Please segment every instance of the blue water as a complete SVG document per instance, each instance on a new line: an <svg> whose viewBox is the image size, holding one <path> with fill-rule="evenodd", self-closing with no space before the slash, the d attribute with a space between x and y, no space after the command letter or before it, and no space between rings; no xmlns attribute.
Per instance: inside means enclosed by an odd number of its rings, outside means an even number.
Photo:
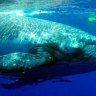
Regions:
<svg viewBox="0 0 96 96"><path fill-rule="evenodd" d="M56 80L56 78L49 79L39 83L30 84L30 83L23 86L19 87L15 89L7 89L0 87L0 96L96 96L96 71L94 70L90 71L92 72L86 72L78 74L72 75L73 74L66 76L59 76ZM35 18L39 18L47 20L54 21L60 23L66 24L80 29L85 31L91 34L96 35L96 21L90 22L88 21L88 17L92 14L94 13L95 14L94 16L96 17L96 4L95 6L96 1L94 0L95 1L88 0L92 3L87 3L86 5L86 2L82 3L78 3L78 1L76 6L79 6L78 13L75 9L73 9L69 8L66 12L63 10L65 12L61 12L59 8L61 8L61 6L56 7L55 9L53 8L45 9L48 10L54 10L55 12L56 13L50 14L43 14L34 16ZM7 50L3 49L1 50L5 51L0 54L2 54ZM60 81L60 77L62 79L63 77L63 80ZM2 78L0 78L0 81L2 81ZM87 10L90 9L90 11ZM3 48L5 48L4 45ZM83 70L82 67L81 70ZM70 9L70 13L69 11ZM76 11L76 13L74 12ZM92 11L93 13L91 13Z"/></svg>

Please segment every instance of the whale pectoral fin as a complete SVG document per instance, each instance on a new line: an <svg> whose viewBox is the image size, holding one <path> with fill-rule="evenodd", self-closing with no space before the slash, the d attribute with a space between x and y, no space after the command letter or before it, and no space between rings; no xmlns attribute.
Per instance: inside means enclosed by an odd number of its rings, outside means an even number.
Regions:
<svg viewBox="0 0 96 96"><path fill-rule="evenodd" d="M38 45L35 46L30 49L29 48L29 53L34 54L38 54L39 53L43 54L46 53L51 55L54 61L55 60L60 59L62 54L64 53L61 53L59 47L55 44L53 44L49 43L51 44Z"/></svg>
<svg viewBox="0 0 96 96"><path fill-rule="evenodd" d="M0 59L0 73L2 74L3 73L7 73L5 74L12 72L10 73L16 72L14 73L18 72L16 73L20 72L24 72L28 70L33 70L31 69L37 68L44 65L51 65L52 60L53 60L52 56L48 53L46 52L42 52L38 51L38 53L33 54L18 52L20 53L16 52L18 53L13 53L1 56Z"/></svg>

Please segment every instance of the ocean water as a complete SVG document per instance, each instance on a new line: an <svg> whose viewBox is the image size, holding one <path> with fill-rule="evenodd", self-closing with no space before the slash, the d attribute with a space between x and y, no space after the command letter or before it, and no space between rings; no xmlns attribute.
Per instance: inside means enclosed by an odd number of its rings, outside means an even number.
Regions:
<svg viewBox="0 0 96 96"><path fill-rule="evenodd" d="M14 83L17 79L18 81L18 77L9 76L1 75L0 76L0 96L96 96L96 66L85 66L87 65L82 62L82 64L77 66L75 66L72 68L67 66L63 66L62 62L59 63L62 65L58 66L58 63L56 66L49 69L49 67L44 69L41 68L34 71L30 75L34 77L31 78L29 74L27 77L29 79L21 79L21 81L20 82ZM96 4L95 6L96 1L94 0L68 0L48 0L50 1L44 0L28 0L30 1L24 0L1 0L0 3L0 15L4 15L5 16L4 14L9 15L13 15L9 12L11 11L14 13L13 11L19 10L23 10L23 13L16 13L17 15L22 16L24 15L25 17L30 18L35 18L40 19L47 20L63 24L66 24L73 27L77 28L95 36L96 36ZM25 49L26 44L18 44L18 42L14 43L11 39L9 41L5 42L0 42L0 56L14 52L19 51L26 51L26 47ZM7 85L1 86L2 84L2 82L7 82ZM95 18L95 20L90 21L89 18ZM96 61L95 61L91 63L93 64L91 65L96 65ZM32 15L28 15L32 12L33 12ZM7 29L8 29L6 25L4 28ZM1 19L0 21L2 21L2 18L0 18ZM28 44L27 47L30 47ZM32 74L36 74L34 75L32 75ZM40 10L42 11L37 11ZM12 31L7 31L10 32ZM1 33L0 35L1 38ZM57 63L59 62L54 62ZM1 28L0 31L1 32Z"/></svg>

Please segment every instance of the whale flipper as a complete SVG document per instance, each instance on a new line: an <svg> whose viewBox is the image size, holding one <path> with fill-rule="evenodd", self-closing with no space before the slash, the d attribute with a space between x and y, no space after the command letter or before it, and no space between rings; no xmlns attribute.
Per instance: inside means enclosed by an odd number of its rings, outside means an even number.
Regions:
<svg viewBox="0 0 96 96"><path fill-rule="evenodd" d="M0 59L0 72L6 72L7 74L8 70L10 72L20 72L18 71L23 72L27 70L30 70L36 67L40 66L44 64L45 66L48 62L49 64L53 59L53 58L49 53L45 52L39 52L35 54L24 53L22 52L16 52L18 53L13 53L1 56Z"/></svg>

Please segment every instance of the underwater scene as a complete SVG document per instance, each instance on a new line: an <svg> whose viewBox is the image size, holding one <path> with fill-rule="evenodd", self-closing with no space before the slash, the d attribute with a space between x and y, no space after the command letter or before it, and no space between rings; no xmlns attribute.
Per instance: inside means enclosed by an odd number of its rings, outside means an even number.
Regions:
<svg viewBox="0 0 96 96"><path fill-rule="evenodd" d="M96 40L96 0L0 0L0 96L96 96Z"/></svg>

